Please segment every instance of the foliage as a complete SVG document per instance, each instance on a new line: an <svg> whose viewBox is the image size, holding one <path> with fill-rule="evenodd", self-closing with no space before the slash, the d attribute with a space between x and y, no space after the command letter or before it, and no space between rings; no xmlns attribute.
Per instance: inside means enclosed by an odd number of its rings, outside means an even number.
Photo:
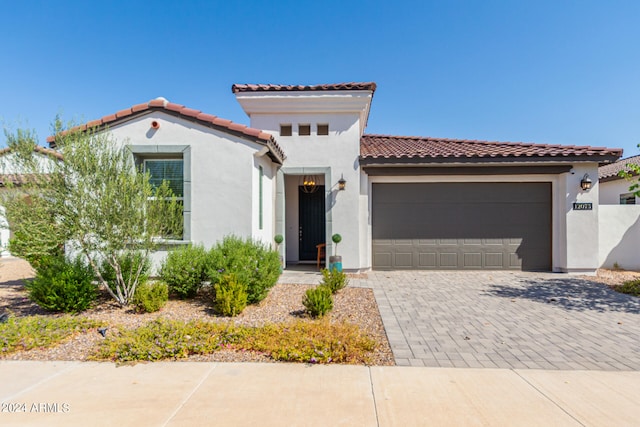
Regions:
<svg viewBox="0 0 640 427"><path fill-rule="evenodd" d="M336 294L340 290L344 288L348 285L349 281L347 277L346 273L339 271L334 267L330 272L327 268L322 270L323 279L321 283L322 286L326 286L329 290L330 289L332 294Z"/></svg>
<svg viewBox="0 0 640 427"><path fill-rule="evenodd" d="M136 361L150 361L166 359L177 359L186 357L192 354L209 354L220 348L221 345L233 341L232 337L227 337L227 326L213 323L200 321L184 322L160 318L135 329L120 329L111 334L103 341L93 357L97 359L109 359L121 362Z"/></svg>
<svg viewBox="0 0 640 427"><path fill-rule="evenodd" d="M222 275L219 282L214 285L215 296L214 301L214 307L216 311L224 316L228 316L233 317L241 313L247 305L247 299L246 284L242 283L234 274Z"/></svg>
<svg viewBox="0 0 640 427"><path fill-rule="evenodd" d="M281 244L284 240L284 237L280 234L274 236L274 240L277 245Z"/></svg>
<svg viewBox="0 0 640 427"><path fill-rule="evenodd" d="M100 326L99 322L80 317L66 315L61 317L39 316L31 316L18 318L10 316L6 323L0 323L0 355L6 354L17 351L28 350L35 348L48 347L54 346L66 338L76 333L84 332L91 328Z"/></svg>
<svg viewBox="0 0 640 427"><path fill-rule="evenodd" d="M325 286L317 286L317 287L308 289L306 292L302 302L308 313L313 317L322 317L333 308L332 290Z"/></svg>
<svg viewBox="0 0 640 427"><path fill-rule="evenodd" d="M632 280L624 282L623 284L614 288L618 292L635 296L640 297L640 279L635 279L637 280Z"/></svg>
<svg viewBox="0 0 640 427"><path fill-rule="evenodd" d="M212 283L218 283L223 275L231 273L236 275L239 281L247 285L248 303L252 304L262 301L267 295L269 290L275 285L280 274L280 261L278 253L270 249L266 246L249 238L244 240L235 236L228 236L211 249L209 256L210 262L208 268L208 275Z"/></svg>
<svg viewBox="0 0 640 427"><path fill-rule="evenodd" d="M180 359L196 354L211 354L221 349L259 352L279 361L314 363L369 363L369 354L376 348L376 343L356 326L348 323L333 324L327 321L300 321L282 324L270 324L260 327L252 327L200 321L183 322L164 319L158 319L136 329L127 329L117 330L100 343L92 358L98 360L111 360L120 362L141 361L152 361L166 359Z"/></svg>
<svg viewBox="0 0 640 427"><path fill-rule="evenodd" d="M72 261L67 260L64 256L42 258L36 272L36 276L32 281L26 282L26 287L29 298L41 307L51 311L73 313L77 313L85 310L91 306L97 297L97 288L93 281L93 270L84 264L83 259L79 257Z"/></svg>
<svg viewBox="0 0 640 427"><path fill-rule="evenodd" d="M117 255L117 261L124 283L129 284L137 278L139 287L149 280L149 274L151 267L151 261L148 255L142 252L127 251ZM101 273L104 280L113 292L117 292L117 273L113 266L107 262L103 262L101 266Z"/></svg>
<svg viewBox="0 0 640 427"><path fill-rule="evenodd" d="M159 281L154 282L148 282L140 283L136 289L133 299L133 303L139 311L149 313L159 311L167 303L169 291L168 290L168 286L165 282Z"/></svg>
<svg viewBox="0 0 640 427"><path fill-rule="evenodd" d="M376 347L375 341L365 334L355 325L347 323L332 323L326 320L309 322L300 321L284 324L268 325L258 330L246 339L251 341L245 345L251 350L264 352L275 360L289 362L318 363L334 363L365 364L369 362L369 355Z"/></svg>
<svg viewBox="0 0 640 427"><path fill-rule="evenodd" d="M148 175L137 172L133 156L106 131L93 128L83 130L77 127L64 131L61 122L57 120L55 126L55 145L65 161L52 158L50 162L23 161L24 171L34 178L7 192L5 204L11 228L18 233L18 241L13 243L19 254L37 258L66 242L72 250L84 256L98 279L117 302L123 306L128 304L133 296L142 272L137 270L125 282L119 256L129 251L140 252L146 257L160 243L158 237L165 236L172 230L179 230L182 223L182 207L166 182L157 187L151 184ZM19 131L7 138L11 149L23 156L33 155L34 136ZM115 290L108 286L101 274L101 264L107 262L115 272ZM27 195L32 205L28 207L23 203Z"/></svg>
<svg viewBox="0 0 640 427"><path fill-rule="evenodd" d="M342 240L342 236L339 234L337 233L332 235L332 240L335 244L335 248L334 255L338 256L337 255L337 249L338 245Z"/></svg>
<svg viewBox="0 0 640 427"><path fill-rule="evenodd" d="M195 296L202 285L207 278L208 254L204 247L200 245L190 245L178 248L170 252L161 265L160 274L161 279L167 283L171 292L176 294L179 298L191 298Z"/></svg>

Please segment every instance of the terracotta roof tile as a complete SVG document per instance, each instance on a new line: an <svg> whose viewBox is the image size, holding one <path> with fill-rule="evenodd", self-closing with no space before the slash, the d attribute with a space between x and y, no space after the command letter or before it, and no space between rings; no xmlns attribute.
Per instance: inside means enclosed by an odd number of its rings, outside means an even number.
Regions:
<svg viewBox="0 0 640 427"><path fill-rule="evenodd" d="M311 85L286 85L264 84L232 84L232 93L249 92L294 91L326 91L349 90L369 90L375 93L376 87L376 83L372 82L350 82L346 83L327 84Z"/></svg>
<svg viewBox="0 0 640 427"><path fill-rule="evenodd" d="M589 161L597 161L601 163L613 162L622 155L622 149L612 149L601 147L549 145L542 144L464 140L424 137L406 136L373 135L363 135L360 148L361 162L367 164L377 163L430 162L479 159L495 159L506 160L510 158L517 159L550 159L567 160L579 157L587 157Z"/></svg>
<svg viewBox="0 0 640 427"><path fill-rule="evenodd" d="M35 152L46 155L54 157L58 159L62 160L63 158L62 154L52 149L50 149L37 145L36 145L34 149ZM9 147L4 147L6 148L0 149L0 156L10 153L13 150Z"/></svg>
<svg viewBox="0 0 640 427"><path fill-rule="evenodd" d="M622 159L610 164L599 167L599 179L602 181L608 181L617 179L621 179L618 175L619 172L624 171L630 171L627 165L632 164L640 166L640 155L638 155L623 159Z"/></svg>
<svg viewBox="0 0 640 427"><path fill-rule="evenodd" d="M183 118L203 124L239 134L241 136L256 139L256 141L269 147L270 151L270 155L274 161L281 164L284 160L286 156L281 148L277 143L272 135L265 132L259 129L250 128L244 125L235 123L229 120L223 119L213 115L203 113L199 110L191 109L179 104L169 102L163 98L152 99L149 103L137 104L128 109L121 110L115 114L105 116L100 119L90 121L86 124L69 129L69 131L85 131L89 128L116 124L119 121L138 113L140 113L150 110L168 111L172 114L176 113ZM51 147L55 147L55 136L48 136L47 141Z"/></svg>

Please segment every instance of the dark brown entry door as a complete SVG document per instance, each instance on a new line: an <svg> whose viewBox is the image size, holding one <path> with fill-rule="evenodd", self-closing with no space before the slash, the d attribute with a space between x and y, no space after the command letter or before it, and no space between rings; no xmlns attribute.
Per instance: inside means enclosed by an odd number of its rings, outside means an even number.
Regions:
<svg viewBox="0 0 640 427"><path fill-rule="evenodd" d="M317 258L317 251L316 244L325 243L325 197L324 186L318 186L317 190L312 193L307 193L299 186L299 261L315 261Z"/></svg>

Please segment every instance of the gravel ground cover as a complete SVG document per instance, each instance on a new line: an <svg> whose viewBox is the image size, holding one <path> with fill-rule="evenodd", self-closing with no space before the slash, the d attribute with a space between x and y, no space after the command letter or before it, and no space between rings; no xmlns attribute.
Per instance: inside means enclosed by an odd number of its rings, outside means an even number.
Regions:
<svg viewBox="0 0 640 427"><path fill-rule="evenodd" d="M257 305L248 306L242 314L232 319L216 316L210 303L210 294L204 290L196 299L187 301L170 300L160 312L141 314L129 309L120 308L105 292L101 297L96 307L80 314L89 318L104 321L111 327L120 326L133 329L159 317L177 320L203 320L219 322L230 322L251 326L258 326L268 323L286 322L306 317L302 303L303 294L311 285L287 284L278 284L270 292L267 298ZM374 365L393 365L394 361L374 296L371 289L347 287L335 296L334 308L328 317L333 321L345 321L356 324L376 340L378 347L372 358ZM9 312L16 316L41 315L56 316L40 308L28 299L22 281L33 277L34 273L26 261L15 258L5 258L0 261L0 313ZM12 353L0 358L14 360L85 360L97 343L104 338L97 332L97 331L77 335L55 347ZM258 353L222 350L209 355L192 357L181 360L196 361L253 362L273 362L270 358Z"/></svg>

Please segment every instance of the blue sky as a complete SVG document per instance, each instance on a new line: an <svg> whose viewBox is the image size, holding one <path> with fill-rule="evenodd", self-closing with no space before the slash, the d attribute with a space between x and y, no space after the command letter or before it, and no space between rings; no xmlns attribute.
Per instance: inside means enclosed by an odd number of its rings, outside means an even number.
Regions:
<svg viewBox="0 0 640 427"><path fill-rule="evenodd" d="M78 121L94 119L158 96L241 123L250 123L229 89L233 83L313 84L372 80L378 84L366 133L617 147L624 148L626 157L640 152L640 1L541 0L341 1L88 1L0 1L2 16L0 35L3 63L0 69L0 118L8 128L27 127L35 129L43 145L55 114Z"/></svg>

